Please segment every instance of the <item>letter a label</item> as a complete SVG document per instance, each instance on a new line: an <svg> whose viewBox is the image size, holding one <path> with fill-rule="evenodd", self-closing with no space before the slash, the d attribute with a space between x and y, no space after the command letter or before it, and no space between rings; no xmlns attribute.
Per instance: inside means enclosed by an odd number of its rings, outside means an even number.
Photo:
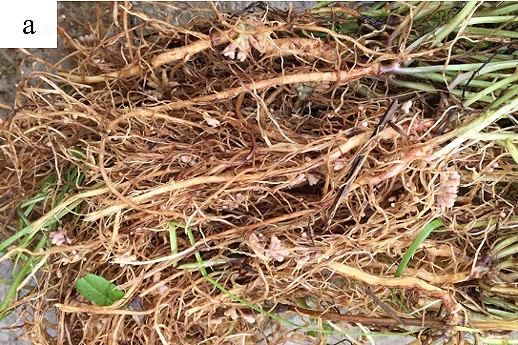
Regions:
<svg viewBox="0 0 518 345"><path fill-rule="evenodd" d="M36 32L34 29L34 22L31 20L25 20L24 23L23 33L26 34L35 34Z"/></svg>

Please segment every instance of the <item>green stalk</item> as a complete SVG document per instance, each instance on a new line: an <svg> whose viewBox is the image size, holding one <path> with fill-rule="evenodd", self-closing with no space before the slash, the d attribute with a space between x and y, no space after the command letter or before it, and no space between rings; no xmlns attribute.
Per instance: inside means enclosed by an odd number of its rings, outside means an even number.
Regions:
<svg viewBox="0 0 518 345"><path fill-rule="evenodd" d="M508 86L513 84L514 82L518 80L518 73L514 73L512 76L505 78L482 90L474 95L463 102L463 107L467 107L481 99L482 97L491 93L501 88L508 87Z"/></svg>
<svg viewBox="0 0 518 345"><path fill-rule="evenodd" d="M513 86L509 88L507 92L492 103L491 105L493 108L497 108L506 103L511 99L517 95L518 95L518 85L513 85Z"/></svg>
<svg viewBox="0 0 518 345"><path fill-rule="evenodd" d="M495 271L510 270L514 270L518 267L515 266L517 266L515 261L514 258L510 258L505 261L501 262L491 267L495 269ZM506 274L506 276L510 274L512 274L510 273L508 274Z"/></svg>
<svg viewBox="0 0 518 345"><path fill-rule="evenodd" d="M508 302L503 300L499 298L491 297L484 297L483 300L484 304L488 304L492 305L509 310L511 310L515 312L518 312L518 306L513 303ZM516 317L517 319L518 315L515 315L515 319Z"/></svg>
<svg viewBox="0 0 518 345"><path fill-rule="evenodd" d="M430 72L428 73L421 73L414 76L419 78L428 79L439 82L445 82L450 84L452 80L452 76L446 74L446 81L441 73L434 73ZM473 87L477 87L486 88L495 84L493 82L474 79L470 81L469 86ZM459 80L458 76L455 80L455 85L464 85L468 83L469 78L464 78Z"/></svg>
<svg viewBox="0 0 518 345"><path fill-rule="evenodd" d="M13 281L0 306L0 321L7 317L12 310L9 308L9 304L15 299L19 286L26 276L43 258L39 257L30 257L24 264L22 268L16 274ZM35 248L34 248L33 252L37 252L45 246L47 239L45 234L39 241Z"/></svg>
<svg viewBox="0 0 518 345"><path fill-rule="evenodd" d="M473 27L467 27L464 31L465 34L467 34L485 36L491 36L501 38L507 38L514 39L518 38L518 32L514 31L498 29L483 28Z"/></svg>
<svg viewBox="0 0 518 345"><path fill-rule="evenodd" d="M497 253L501 251L507 247L512 245L516 243L518 243L518 235L514 235L503 239L497 243L492 247L489 255L494 257Z"/></svg>
<svg viewBox="0 0 518 345"><path fill-rule="evenodd" d="M443 157L456 149L466 140L478 133L497 120L505 116L518 110L518 96L510 103L502 107L495 110L491 109L486 112L469 123L438 138L439 141L448 140L454 137L457 137L441 149L432 154L431 159L436 159L439 157Z"/></svg>
<svg viewBox="0 0 518 345"><path fill-rule="evenodd" d="M495 16L512 14L514 12L518 12L518 4L513 4L508 6L498 5L499 6L495 8L484 9L479 12L479 16Z"/></svg>
<svg viewBox="0 0 518 345"><path fill-rule="evenodd" d="M472 18L468 20L468 25L488 24L493 23L517 22L518 22L518 18L516 16L508 15L504 15L502 16L488 16L472 17Z"/></svg>
<svg viewBox="0 0 518 345"><path fill-rule="evenodd" d="M492 259L495 260L510 256L511 256L518 253L518 244L516 244L505 248L497 252L496 251L494 255L491 255ZM493 250L490 252L494 252Z"/></svg>
<svg viewBox="0 0 518 345"><path fill-rule="evenodd" d="M493 308L486 306L486 311L491 314L495 315L501 318L509 320L511 319L515 319L518 317L516 313L506 311L498 309Z"/></svg>
<svg viewBox="0 0 518 345"><path fill-rule="evenodd" d="M466 2L464 7L447 25L437 29L433 38L434 43L432 44L431 48L441 45L442 40L446 38L449 35L456 30L460 29L461 24L474 10L476 6L480 6L480 2L471 1Z"/></svg>
<svg viewBox="0 0 518 345"><path fill-rule="evenodd" d="M433 93L437 93L439 91L432 86L428 84L408 81L403 81L399 80L389 79L390 83L397 86L411 89L417 91L422 92L424 91ZM457 97L462 98L463 90L451 90L451 93ZM493 98L489 96L484 96L479 100L486 103L492 103ZM474 94L470 92L466 92L465 95L469 97Z"/></svg>
<svg viewBox="0 0 518 345"><path fill-rule="evenodd" d="M510 54L496 54L492 59L492 61L497 62L503 62L512 60L516 60L518 57L518 53L514 52ZM470 55L469 58L473 60L477 60L482 62L486 62L491 55L492 54L486 54L484 55ZM458 54L467 54L466 50L460 50L455 53ZM488 74L489 77L501 77L500 73L499 75L494 75Z"/></svg>
<svg viewBox="0 0 518 345"><path fill-rule="evenodd" d="M518 164L518 148L512 142L510 138L507 138L505 141L505 145L507 149L516 163Z"/></svg>
<svg viewBox="0 0 518 345"><path fill-rule="evenodd" d="M474 2L468 2L461 11L445 25L438 28L433 32L430 32L418 38L411 44L406 48L405 53L412 53L415 49L428 42L432 43L431 48L433 48L441 45L443 39L447 37L450 33L460 29L459 26L462 22L464 20L469 16L472 9L478 3ZM414 18L419 18L423 16L425 20L429 20L429 14L433 13L439 8L437 7L431 11L427 10L423 11L418 11L414 16ZM445 6L442 10L449 10ZM421 12L425 12L425 16L421 15ZM424 3L420 3L420 7L421 5Z"/></svg>
<svg viewBox="0 0 518 345"><path fill-rule="evenodd" d="M506 73L502 71L498 72L492 73L485 73L484 76L484 80L492 80L490 81L499 80L512 76L515 73ZM515 56L514 58L514 60L518 65L518 58L517 60Z"/></svg>
<svg viewBox="0 0 518 345"><path fill-rule="evenodd" d="M440 11L447 11L452 9L452 7L456 6L457 2L455 1L448 1L443 3L437 2L433 2L425 3L421 2L420 5L423 4L425 7L421 10L416 13L413 18L414 22L423 19L429 19L432 14L436 13L436 11L440 9ZM402 14L404 13L399 13Z"/></svg>
<svg viewBox="0 0 518 345"><path fill-rule="evenodd" d="M441 65L426 66L414 67L402 67L396 68L393 72L397 74L407 74L414 75L418 76L420 74L430 72L438 72L442 73L443 69L446 72L458 72L463 71L468 72L472 72L482 67L484 63L459 64L453 64L445 66ZM477 72L478 75L482 75L486 73L498 71L499 70L510 69L514 70L518 63L515 59L511 61L500 61L487 63L481 70Z"/></svg>
<svg viewBox="0 0 518 345"><path fill-rule="evenodd" d="M478 220L472 223L462 224L458 225L461 227L465 227L470 226L470 228L474 228L491 225L494 225L498 223L498 217L494 216L495 217L492 217L488 220ZM518 221L518 216L514 216L507 220L510 221Z"/></svg>

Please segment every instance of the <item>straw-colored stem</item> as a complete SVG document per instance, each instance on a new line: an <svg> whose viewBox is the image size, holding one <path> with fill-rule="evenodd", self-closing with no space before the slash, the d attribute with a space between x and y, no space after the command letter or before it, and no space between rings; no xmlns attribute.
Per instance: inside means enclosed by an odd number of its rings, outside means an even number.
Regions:
<svg viewBox="0 0 518 345"><path fill-rule="evenodd" d="M450 132L436 139L437 142L443 142L452 138L454 138L451 142L441 149L437 151L430 156L431 159L436 159L439 157L443 157L459 148L462 143L472 137L500 118L518 110L518 97L510 103L496 110L490 109L469 123Z"/></svg>
<svg viewBox="0 0 518 345"><path fill-rule="evenodd" d="M375 276L364 272L356 268L337 262L328 262L325 267L345 277L366 283L373 286L382 286L392 288L400 288L416 290L427 295L440 299L448 313L447 323L450 328L449 331L453 331L453 327L457 325L460 320L459 312L461 309L460 305L455 301L451 295L441 289L416 278L410 277L400 277L390 278Z"/></svg>
<svg viewBox="0 0 518 345"><path fill-rule="evenodd" d="M225 32L223 33L217 33L211 36L207 36L205 39L201 39L191 44L177 48L176 49L164 52L152 58L149 64L153 69L166 64L183 59L188 59L197 53L201 52L214 46L218 46L229 42L233 34L230 32ZM128 78L140 75L147 67L143 67L140 65L134 65L122 70L116 71L95 76L83 76L60 72L59 75L64 77L71 82L86 84L91 84L103 82L119 78Z"/></svg>
<svg viewBox="0 0 518 345"><path fill-rule="evenodd" d="M378 65L374 64L364 68L355 68L351 70L340 70L332 72L324 72L304 73L289 75L282 75L278 77L264 80L250 82L241 86L222 91L215 94L200 96L189 100L172 102L168 104L157 106L150 109L157 110L163 111L170 110L175 110L198 104L232 99L245 92L253 93L273 87L278 86L299 83L322 83L335 82L344 84L362 77L379 75L382 71Z"/></svg>

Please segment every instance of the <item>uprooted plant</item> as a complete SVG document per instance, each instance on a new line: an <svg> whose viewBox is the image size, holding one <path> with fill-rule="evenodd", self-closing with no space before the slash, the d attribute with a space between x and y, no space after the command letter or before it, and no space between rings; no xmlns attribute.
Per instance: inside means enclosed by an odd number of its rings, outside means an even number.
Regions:
<svg viewBox="0 0 518 345"><path fill-rule="evenodd" d="M5 239L0 245L3 260L13 258L16 264L10 292L1 307L2 315L16 311L26 323L27 334L34 343L142 344L249 343L321 342L335 334L355 342L381 335L413 334L423 343L501 341L487 331L516 331L516 268L515 203L518 153L515 116L518 109L516 33L518 6L484 2L450 3L373 3L354 8L351 4L325 4L303 11L283 11L259 6L234 14L221 13L214 5L212 19L197 18L181 28L152 17L125 3L95 4L113 9L110 26L102 17L79 38L60 30L62 38L71 48L76 67L70 71L27 54L27 60L38 66L21 81L12 113L0 126L0 222ZM56 311L57 323L47 320L50 309Z"/></svg>

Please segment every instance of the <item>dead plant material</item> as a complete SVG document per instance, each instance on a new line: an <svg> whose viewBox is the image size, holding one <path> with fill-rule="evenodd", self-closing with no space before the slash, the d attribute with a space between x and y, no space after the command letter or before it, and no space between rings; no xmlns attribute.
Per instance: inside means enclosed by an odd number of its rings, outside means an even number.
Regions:
<svg viewBox="0 0 518 345"><path fill-rule="evenodd" d="M254 9L235 16L217 12L214 19L197 19L180 28L138 12L127 2L111 5L113 24L100 21L81 39L60 31L64 40L73 50L76 67L70 70L27 56L37 67L21 81L12 114L0 124L0 223L5 254L28 268L15 292L26 291L8 304L26 323L27 335L35 344L283 344L289 339L315 343L356 323L373 332L400 332L408 325L419 328L420 341L460 341L467 326L495 330L495 320L514 309L517 275L502 251L515 243L494 240L515 228L516 163L501 144L454 132L474 119L467 111L449 111L461 102L444 86L422 92L395 85L414 82L413 75L398 73L403 63L438 66L477 62L469 53L453 55L481 37L462 32L463 41L447 36L440 46L413 39L414 31L427 38L425 29L412 27L425 14L436 13L424 4L405 14L404 20L376 20L367 30L356 25L362 14L346 5L303 12ZM89 272L113 282L126 294L109 306L97 306L78 292L74 284ZM394 277L400 260L421 233L434 218L444 223L418 244L401 277ZM505 131L489 117L478 125L477 131ZM501 314L487 307L499 297ZM504 320L497 326L506 331L517 327ZM56 323L46 319L50 310L56 313ZM493 50L504 44L487 40ZM492 319L488 325L479 319L481 315ZM481 84L472 81L468 94ZM478 104L472 105L479 113L486 109ZM292 323L296 312L302 324Z"/></svg>

